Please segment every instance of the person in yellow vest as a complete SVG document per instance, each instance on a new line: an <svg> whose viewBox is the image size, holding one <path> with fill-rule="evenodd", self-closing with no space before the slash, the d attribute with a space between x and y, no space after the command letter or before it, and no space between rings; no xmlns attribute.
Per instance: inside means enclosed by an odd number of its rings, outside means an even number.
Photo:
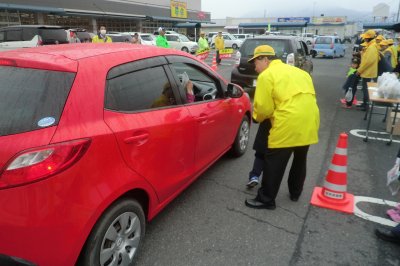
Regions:
<svg viewBox="0 0 400 266"><path fill-rule="evenodd" d="M262 45L255 48L254 55L248 62L254 62L256 72L260 73L257 79L253 108L253 119L260 123L270 118L272 126L269 133L267 150L265 151L262 184L255 199L246 199L245 203L247 207L259 209L276 209L275 200L289 159L294 154L288 181L290 197L291 201L298 201L303 190L303 186L306 176L307 153L310 145L318 143L318 132L320 121L319 111L312 79L308 73L298 68L284 63L277 57L273 48L268 45Z"/></svg>
<svg viewBox="0 0 400 266"><path fill-rule="evenodd" d="M398 62L398 52L397 48L394 44L394 40L392 39L388 39L387 42L388 44L390 49L391 49L393 56L392 60L391 61L392 67L395 68L397 66Z"/></svg>
<svg viewBox="0 0 400 266"><path fill-rule="evenodd" d="M395 55L394 57L393 50L389 47L389 43L388 40L384 40L380 42L380 51L385 59L391 66L393 68L395 68L396 65L394 61L395 59Z"/></svg>
<svg viewBox="0 0 400 266"><path fill-rule="evenodd" d="M375 42L378 46L381 42L382 41L386 39L381 35L377 35L379 36L376 36L375 41Z"/></svg>
<svg viewBox="0 0 400 266"><path fill-rule="evenodd" d="M93 37L92 39L92 43L112 43L112 41L111 37L107 36L106 33L107 33L106 28L105 26L101 26L98 34Z"/></svg>
<svg viewBox="0 0 400 266"><path fill-rule="evenodd" d="M367 86L367 82L371 82L372 80L376 79L378 75L378 71L379 51L376 44L372 41L375 39L376 32L372 30L368 30L360 36L363 38L367 46L365 50L361 56L361 62L359 67L357 71L357 75L361 77L362 79L363 103L357 106L357 107L361 108L362 111L366 111L367 105L369 98Z"/></svg>
<svg viewBox="0 0 400 266"><path fill-rule="evenodd" d="M216 58L217 64L220 64L221 62L220 54L220 50L223 50L225 47L224 40L222 34L222 32L218 32L218 33L215 39Z"/></svg>

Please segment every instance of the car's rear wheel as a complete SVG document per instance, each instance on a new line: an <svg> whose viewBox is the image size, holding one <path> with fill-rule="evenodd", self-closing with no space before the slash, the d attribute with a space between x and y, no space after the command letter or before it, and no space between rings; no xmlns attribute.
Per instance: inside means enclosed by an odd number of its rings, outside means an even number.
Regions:
<svg viewBox="0 0 400 266"><path fill-rule="evenodd" d="M182 47L181 51L188 53L189 53L189 51L187 47Z"/></svg>
<svg viewBox="0 0 400 266"><path fill-rule="evenodd" d="M233 43L232 48L236 50L238 47L238 45L236 44L234 44Z"/></svg>
<svg viewBox="0 0 400 266"><path fill-rule="evenodd" d="M231 149L231 152L233 156L238 157L242 155L246 152L248 146L249 140L250 128L250 124L248 116L245 115L243 118L237 133L235 140Z"/></svg>
<svg viewBox="0 0 400 266"><path fill-rule="evenodd" d="M82 254L82 265L88 266L95 265L107 266L116 265L126 266L133 265L143 238L145 233L145 218L143 210L141 206L137 201L128 199L118 201L108 208L106 212L101 217L93 229L88 239Z"/></svg>

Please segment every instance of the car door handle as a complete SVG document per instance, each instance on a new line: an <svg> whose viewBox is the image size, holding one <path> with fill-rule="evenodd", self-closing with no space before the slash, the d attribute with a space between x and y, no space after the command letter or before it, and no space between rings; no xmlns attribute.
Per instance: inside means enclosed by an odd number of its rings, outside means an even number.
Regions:
<svg viewBox="0 0 400 266"><path fill-rule="evenodd" d="M208 118L208 116L203 114L204 115L200 115L200 116L195 118L195 120L199 123L205 124L207 122Z"/></svg>
<svg viewBox="0 0 400 266"><path fill-rule="evenodd" d="M148 133L144 133L142 134L136 135L131 137L125 138L124 141L127 144L136 144L141 145L147 142L149 135Z"/></svg>

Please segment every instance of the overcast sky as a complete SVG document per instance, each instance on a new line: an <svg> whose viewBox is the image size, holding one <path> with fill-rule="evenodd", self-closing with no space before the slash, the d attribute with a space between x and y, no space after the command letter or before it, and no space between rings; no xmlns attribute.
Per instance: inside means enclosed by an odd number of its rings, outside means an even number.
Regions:
<svg viewBox="0 0 400 266"><path fill-rule="evenodd" d="M342 15L333 13L340 13L340 9L345 9L372 13L373 7L380 3L384 3L390 6L390 13L397 13L400 0L386 0L382 1L376 0L313 0L280 0L276 1L268 0L247 0L243 1L223 0L202 0L202 11L211 12L211 18L214 19L230 17L264 17L264 13L268 17L274 17L279 16L283 17L292 16L319 16L320 14L327 13L326 15L334 16L338 16Z"/></svg>

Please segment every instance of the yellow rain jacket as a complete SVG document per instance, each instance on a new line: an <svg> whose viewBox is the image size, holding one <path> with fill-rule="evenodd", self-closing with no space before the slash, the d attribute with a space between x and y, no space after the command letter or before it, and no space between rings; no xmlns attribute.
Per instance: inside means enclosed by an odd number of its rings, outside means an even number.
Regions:
<svg viewBox="0 0 400 266"><path fill-rule="evenodd" d="M392 52L394 57L395 58L391 60L393 61L394 60L394 67L398 66L397 65L398 59L398 51L396 46L394 45L392 45L388 48L392 49ZM392 64L393 66L393 63Z"/></svg>
<svg viewBox="0 0 400 266"><path fill-rule="evenodd" d="M378 70L379 52L377 47L375 43L370 42L366 48L365 52L362 53L361 62L357 72L359 72L361 77L364 78L376 78L378 75Z"/></svg>
<svg viewBox="0 0 400 266"><path fill-rule="evenodd" d="M268 148L281 148L303 146L318 143L318 132L320 121L319 110L317 105L315 92L310 75L304 71L292 66L283 63L279 60L273 60L267 69L262 72L258 77L253 106L253 118L260 123L266 119L271 119L272 127L269 134L268 143Z"/></svg>
<svg viewBox="0 0 400 266"><path fill-rule="evenodd" d="M99 35L95 35L92 39L92 43L112 43L112 41L111 37L107 36L106 36L105 40L100 37Z"/></svg>
<svg viewBox="0 0 400 266"><path fill-rule="evenodd" d="M221 50L225 48L224 41L223 37L216 36L215 41L215 46L216 50Z"/></svg>

